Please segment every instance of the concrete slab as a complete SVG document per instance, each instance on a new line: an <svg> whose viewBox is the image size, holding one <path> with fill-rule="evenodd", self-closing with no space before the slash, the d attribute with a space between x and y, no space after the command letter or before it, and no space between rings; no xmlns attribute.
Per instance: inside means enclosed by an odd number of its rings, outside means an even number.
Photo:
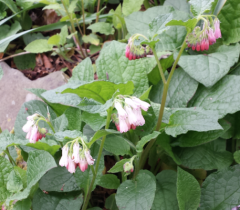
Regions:
<svg viewBox="0 0 240 210"><path fill-rule="evenodd" d="M15 120L19 110L24 102L31 100L38 99L35 95L27 91L26 89L31 88L39 88L48 90L53 89L65 84L63 73L59 71L50 74L42 78L32 81L26 77L19 71L10 67L6 63L2 62L0 64L3 70L4 75L0 81L0 126L2 130L6 129L11 130L14 126Z"/></svg>

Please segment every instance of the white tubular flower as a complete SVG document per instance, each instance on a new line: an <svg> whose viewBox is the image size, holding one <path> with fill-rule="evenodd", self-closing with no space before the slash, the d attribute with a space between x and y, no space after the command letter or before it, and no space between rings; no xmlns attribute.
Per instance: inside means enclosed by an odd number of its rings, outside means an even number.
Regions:
<svg viewBox="0 0 240 210"><path fill-rule="evenodd" d="M129 130L130 130L131 125L129 123L127 117L126 119L122 118L119 116L119 123L120 131L121 133L126 132Z"/></svg>
<svg viewBox="0 0 240 210"><path fill-rule="evenodd" d="M71 158L72 157L68 156L68 161L67 170L71 173L75 173L76 167L75 163L74 162Z"/></svg>
<svg viewBox="0 0 240 210"><path fill-rule="evenodd" d="M73 146L73 150L72 159L73 159L75 163L79 163L80 159L79 154L79 148L80 150L79 143L77 142L75 142Z"/></svg>
<svg viewBox="0 0 240 210"><path fill-rule="evenodd" d="M116 110L117 108L118 114L118 115L122 117L122 118L126 118L127 117L127 113L126 112L123 108L121 104L119 102L115 102L115 105L114 103Z"/></svg>
<svg viewBox="0 0 240 210"><path fill-rule="evenodd" d="M37 125L34 125L32 128L31 133L31 137L30 135L29 142L32 143L36 143L38 140L38 129Z"/></svg>
<svg viewBox="0 0 240 210"><path fill-rule="evenodd" d="M81 171L84 172L86 169L87 171L88 166L88 162L87 162L86 158L80 158L79 164L78 165Z"/></svg>
<svg viewBox="0 0 240 210"><path fill-rule="evenodd" d="M90 153L90 150L85 150L85 152L84 152L88 165L93 165L95 160L96 159L93 159Z"/></svg>
<svg viewBox="0 0 240 210"><path fill-rule="evenodd" d="M140 108L140 104L138 103L137 103L131 99L129 98L125 98L125 103L132 107L133 109L137 109Z"/></svg>
<svg viewBox="0 0 240 210"><path fill-rule="evenodd" d="M32 115L27 117L27 120L32 120L33 122L35 118L40 116L39 115L39 114L36 113Z"/></svg>
<svg viewBox="0 0 240 210"><path fill-rule="evenodd" d="M134 109L133 111L135 115L137 118L137 126L141 126L145 124L145 120L142 115L141 110L142 109Z"/></svg>
<svg viewBox="0 0 240 210"><path fill-rule="evenodd" d="M68 152L69 150L68 146L65 145L62 149L62 156L59 162L59 165L63 167L63 166L67 167L68 163Z"/></svg>
<svg viewBox="0 0 240 210"><path fill-rule="evenodd" d="M139 99L135 97L133 97L132 100L138 104L140 105L141 109L144 109L142 110L147 111L150 106L150 104Z"/></svg>
<svg viewBox="0 0 240 210"><path fill-rule="evenodd" d="M32 120L28 120L24 126L22 128L23 131L28 133L31 129L34 124L34 121Z"/></svg>
<svg viewBox="0 0 240 210"><path fill-rule="evenodd" d="M125 109L128 115L128 120L131 126L132 125L136 125L137 124L137 120L138 120L131 107L129 106L125 106Z"/></svg>

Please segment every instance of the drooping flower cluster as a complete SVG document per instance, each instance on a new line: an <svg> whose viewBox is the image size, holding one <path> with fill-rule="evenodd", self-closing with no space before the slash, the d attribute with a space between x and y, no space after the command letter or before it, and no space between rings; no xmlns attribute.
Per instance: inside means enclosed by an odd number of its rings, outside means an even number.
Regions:
<svg viewBox="0 0 240 210"><path fill-rule="evenodd" d="M143 47L145 46L140 45L136 46L134 44L134 39L130 38L128 41L128 45L126 46L125 55L129 60L133 60L138 59L145 57L147 57L145 56L149 53L150 49L149 46Z"/></svg>
<svg viewBox="0 0 240 210"><path fill-rule="evenodd" d="M191 50L201 51L208 50L210 45L212 45L217 42L216 41L217 39L222 37L220 27L220 22L218 18L215 18L214 21L205 20L202 30L201 29L199 26L195 27L195 28L192 33L189 34L187 38L186 42L189 48L193 49ZM210 23L213 22L212 24Z"/></svg>
<svg viewBox="0 0 240 210"><path fill-rule="evenodd" d="M141 108L145 111L147 111L150 106L151 105L135 97L124 96L119 94L115 100L114 105L117 111L117 116L113 115L112 116L113 121L114 121L118 131L122 132L120 133L126 132L131 129L135 129L137 125L138 126L141 126L145 124L145 120L142 115Z"/></svg>
<svg viewBox="0 0 240 210"><path fill-rule="evenodd" d="M74 140L69 149L68 144L72 142L67 143L62 149L62 156L59 162L59 165L63 167L64 165L70 173L75 173L77 167L79 167L82 172L84 172L88 167L88 165L93 165L95 160L92 157L89 150L81 139L83 147L80 146L78 140Z"/></svg>
<svg viewBox="0 0 240 210"><path fill-rule="evenodd" d="M27 117L27 122L22 128L23 131L27 133L26 138L27 139L29 139L30 143L35 143L40 140L44 137L46 136L47 130L44 128L40 128L38 125L38 120L40 117L40 115L38 114L34 114L32 115Z"/></svg>

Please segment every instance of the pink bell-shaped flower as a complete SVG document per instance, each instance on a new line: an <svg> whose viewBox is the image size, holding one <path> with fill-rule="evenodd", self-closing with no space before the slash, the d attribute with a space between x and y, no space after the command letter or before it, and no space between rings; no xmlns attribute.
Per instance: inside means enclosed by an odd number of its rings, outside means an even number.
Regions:
<svg viewBox="0 0 240 210"><path fill-rule="evenodd" d="M121 104L117 101L116 103L115 101L115 108L117 109L118 113L118 115L122 118L126 118L127 117L127 113L126 112L123 108Z"/></svg>
<svg viewBox="0 0 240 210"><path fill-rule="evenodd" d="M95 160L96 159L93 159L90 153L90 150L85 150L85 152L84 152L88 165L93 165Z"/></svg>
<svg viewBox="0 0 240 210"><path fill-rule="evenodd" d="M75 142L73 146L73 150L72 159L73 159L75 163L79 163L80 159L79 154L79 148L80 150L79 143L77 142Z"/></svg>
<svg viewBox="0 0 240 210"><path fill-rule="evenodd" d="M68 156L68 161L67 170L71 173L75 173L76 168L76 164L74 162L71 158L72 157Z"/></svg>
<svg viewBox="0 0 240 210"><path fill-rule="evenodd" d="M141 108L142 109L145 111L147 111L150 106L150 104L135 97L133 97L132 100L138 104L139 104L139 105Z"/></svg>
<svg viewBox="0 0 240 210"><path fill-rule="evenodd" d="M215 26L214 33L216 39L217 39L222 37L220 27L220 23L219 19L216 18L214 21L214 28Z"/></svg>
<svg viewBox="0 0 240 210"><path fill-rule="evenodd" d="M81 171L84 172L86 169L87 171L88 165L86 158L80 158L79 164L78 165Z"/></svg>

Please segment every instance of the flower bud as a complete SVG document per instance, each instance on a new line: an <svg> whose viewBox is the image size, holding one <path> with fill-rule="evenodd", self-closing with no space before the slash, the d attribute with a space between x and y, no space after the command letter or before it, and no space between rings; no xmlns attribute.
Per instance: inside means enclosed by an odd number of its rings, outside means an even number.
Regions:
<svg viewBox="0 0 240 210"><path fill-rule="evenodd" d="M130 162L126 162L123 166L124 170L124 172L129 173L134 171L134 167L132 163L129 161Z"/></svg>

